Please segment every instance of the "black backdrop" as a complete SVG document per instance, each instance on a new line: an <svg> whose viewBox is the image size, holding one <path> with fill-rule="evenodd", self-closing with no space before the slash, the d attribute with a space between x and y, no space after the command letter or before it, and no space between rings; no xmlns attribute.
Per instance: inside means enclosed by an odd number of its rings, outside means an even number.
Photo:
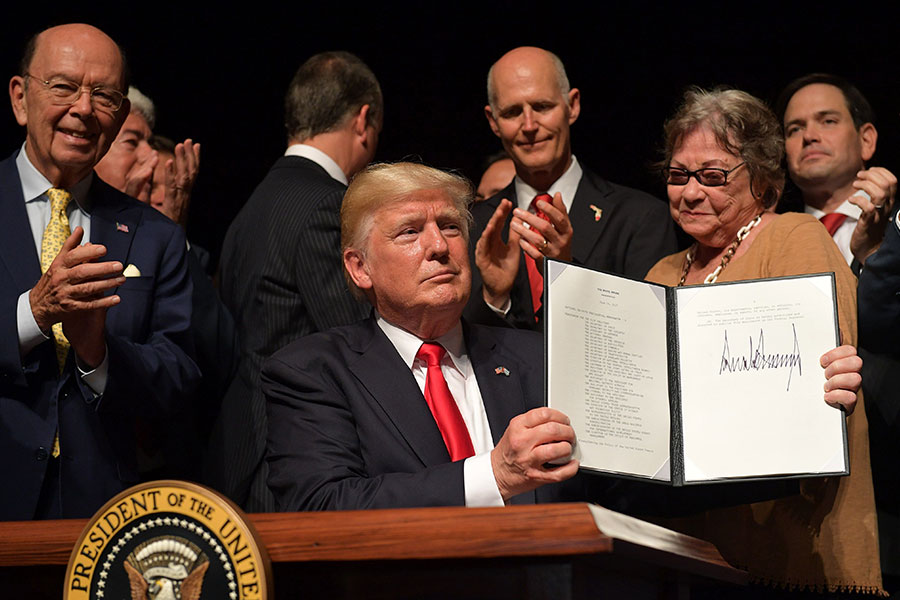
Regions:
<svg viewBox="0 0 900 600"><path fill-rule="evenodd" d="M476 179L484 156L500 148L484 121L485 77L489 65L507 50L518 45L538 45L555 51L564 60L572 84L582 92L582 115L573 128L573 148L581 161L610 179L664 196L664 189L647 167L656 157L662 124L688 85L732 84L772 102L785 82L808 71L830 71L849 77L870 98L878 115L879 149L874 162L900 171L897 22L886 11L889 5L849 3L832 10L819 3L722 5L718 2L669 4L641 3L506 2L442 5L372 3L340 6L335 2L313 10L308 2L278 3L242 2L236 10L213 4L207 11L195 5L76 3L61 6L33 1L7 8L0 29L0 72L5 78L15 73L22 46L31 33L53 24L82 20L98 26L119 42L128 53L134 83L157 102L157 131L179 141L190 136L202 144L202 168L191 210L189 237L217 254L227 226L277 156L283 152L282 95L296 67L312 53L338 48L354 52L369 64L381 82L386 99L385 126L376 160L419 159L433 166L458 169ZM24 137L9 112L0 121L1 153L14 151Z"/></svg>

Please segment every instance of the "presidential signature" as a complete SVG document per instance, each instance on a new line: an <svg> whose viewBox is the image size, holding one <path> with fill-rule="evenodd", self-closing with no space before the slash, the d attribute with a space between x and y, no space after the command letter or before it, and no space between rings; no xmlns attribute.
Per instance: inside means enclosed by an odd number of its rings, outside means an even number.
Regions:
<svg viewBox="0 0 900 600"><path fill-rule="evenodd" d="M765 348L764 332L761 327L755 347L752 335L749 339L749 350L747 354L732 356L729 346L727 328L724 333L724 345L721 360L719 374L756 370L788 368L787 391L789 391L794 367L798 369L799 373L802 377L802 366L798 338L795 325L792 323L793 335L793 350L789 353L777 353L767 354Z"/></svg>

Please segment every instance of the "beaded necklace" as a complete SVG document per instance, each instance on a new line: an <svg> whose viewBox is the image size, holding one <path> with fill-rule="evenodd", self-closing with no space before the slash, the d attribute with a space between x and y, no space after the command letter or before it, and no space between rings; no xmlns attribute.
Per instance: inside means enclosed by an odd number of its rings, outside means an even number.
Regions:
<svg viewBox="0 0 900 600"><path fill-rule="evenodd" d="M723 269L724 269L733 257L737 249L753 228L759 224L763 213L761 212L752 220L738 231L735 240L722 258L720 263L713 272L706 277L703 283L708 284L714 283ZM679 282L677 286L683 286L690 268L695 258L698 245L696 241L686 254L683 272Z"/></svg>

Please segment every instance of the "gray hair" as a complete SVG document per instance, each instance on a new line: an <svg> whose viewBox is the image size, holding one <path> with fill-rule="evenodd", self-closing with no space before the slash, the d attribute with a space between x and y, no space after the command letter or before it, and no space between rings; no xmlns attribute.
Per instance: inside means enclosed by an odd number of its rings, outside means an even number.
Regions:
<svg viewBox="0 0 900 600"><path fill-rule="evenodd" d="M567 102L567 96L571 88L564 66L560 58L555 54L549 51L544 50L553 65L559 90L564 102ZM494 68L499 60L490 67L487 76L487 94L488 102L493 112L497 113L496 96L496 90L493 83L493 76Z"/></svg>
<svg viewBox="0 0 900 600"><path fill-rule="evenodd" d="M784 152L784 143L781 126L770 108L761 100L741 90L724 88L719 88L709 91L694 86L685 92L682 103L675 115L666 122L664 128L664 159L660 167L670 166L673 154L682 142L685 136L702 126L709 128L722 149L740 158L745 162L750 175L751 193L762 202L764 208L768 208L776 204L784 188L785 178L782 163Z"/></svg>
<svg viewBox="0 0 900 600"><path fill-rule="evenodd" d="M150 129L153 130L155 126L155 120L156 116L154 103L151 99L134 86L129 86L127 96L131 104L131 112L140 114L147 122Z"/></svg>

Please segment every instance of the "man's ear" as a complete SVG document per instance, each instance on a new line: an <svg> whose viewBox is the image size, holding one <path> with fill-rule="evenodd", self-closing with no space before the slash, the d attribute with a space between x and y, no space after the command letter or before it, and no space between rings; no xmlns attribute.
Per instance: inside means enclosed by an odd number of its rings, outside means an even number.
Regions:
<svg viewBox="0 0 900 600"><path fill-rule="evenodd" d="M370 108L370 105L364 104L357 113L351 120L352 131L358 136L363 136L367 135L368 120L368 116Z"/></svg>
<svg viewBox="0 0 900 600"><path fill-rule="evenodd" d="M363 290L368 290L372 288L372 283L365 260L365 257L361 251L353 248L346 248L343 253L344 266L350 277L357 287Z"/></svg>
<svg viewBox="0 0 900 600"><path fill-rule="evenodd" d="M570 126L575 122L580 114L580 91L576 88L572 88L569 92L566 98L569 112L568 122Z"/></svg>
<svg viewBox="0 0 900 600"><path fill-rule="evenodd" d="M25 81L23 77L17 75L12 77L9 84L9 94L12 107L16 120L21 127L27 125L27 110L25 92Z"/></svg>
<svg viewBox="0 0 900 600"><path fill-rule="evenodd" d="M864 162L869 161L874 154L876 149L878 135L875 126L871 123L865 123L860 128L858 132L860 143L861 156Z"/></svg>
<svg viewBox="0 0 900 600"><path fill-rule="evenodd" d="M490 105L486 105L484 108L484 112L490 127L494 134L499 138L500 134L499 127L495 119Z"/></svg>

